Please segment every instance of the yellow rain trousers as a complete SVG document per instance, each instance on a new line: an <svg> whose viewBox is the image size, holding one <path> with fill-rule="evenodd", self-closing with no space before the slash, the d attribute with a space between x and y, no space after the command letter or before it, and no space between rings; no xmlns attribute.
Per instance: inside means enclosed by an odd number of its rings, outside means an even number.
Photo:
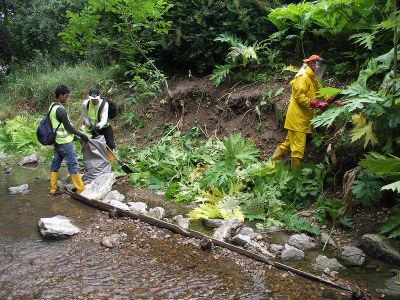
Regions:
<svg viewBox="0 0 400 300"><path fill-rule="evenodd" d="M304 72L296 77L291 81L292 93L286 116L284 127L288 132L284 142L277 147L272 157L273 160L282 160L290 153L292 160L292 168L296 168L300 165L300 161L304 156L306 141L306 134L312 132L312 127L310 124L310 120L314 117L315 109L310 107L310 100L316 98L316 94L320 87L319 83L315 74L311 68L307 66Z"/></svg>
<svg viewBox="0 0 400 300"><path fill-rule="evenodd" d="M305 149L306 141L306 133L298 132L290 130L288 130L288 133L286 137L284 142L278 146L274 153L273 158L273 160L283 160L289 152L290 154L291 152L291 157L295 157L301 159L303 158Z"/></svg>

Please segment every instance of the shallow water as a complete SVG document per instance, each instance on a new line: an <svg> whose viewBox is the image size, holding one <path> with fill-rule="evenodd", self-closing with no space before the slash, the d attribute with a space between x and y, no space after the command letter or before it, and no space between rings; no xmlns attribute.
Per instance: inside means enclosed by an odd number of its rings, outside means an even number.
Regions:
<svg viewBox="0 0 400 300"><path fill-rule="evenodd" d="M132 237L135 242L127 248L107 250L100 246L98 241L83 240L82 243L71 243L67 240L53 241L43 241L36 226L40 218L54 216L59 214L69 217L73 223L83 230L94 222L92 216L99 211L68 197L55 198L48 196L48 166L43 164L35 168L25 168L14 166L11 175L4 174L3 170L5 166L3 161L0 168L0 246L0 299L152 299L265 299L268 295L266 290L286 285L278 279L273 280L256 278L242 273L239 267L233 263L213 259L212 254L199 251L195 249L189 250L178 242L167 243L162 240L153 240L148 237L141 237L140 232L132 232ZM384 288L384 281L392 276L389 265L369 259L368 264L361 268L350 268L340 274L341 278L349 279L360 287L366 287L371 290ZM30 191L26 194L13 196L8 194L8 187L17 186L28 182ZM272 240L276 242L283 242L286 237L281 233L276 233ZM291 264L309 272L309 263ZM200 223L196 223L194 229L210 233ZM292 290L302 289L298 283L293 282ZM290 298L301 299L300 295L292 294ZM316 256L317 252L310 252L307 257ZM60 177L64 176L67 171L61 170ZM283 293L279 299L286 299ZM307 282L311 287L313 283ZM384 299L396 299L388 297Z"/></svg>
<svg viewBox="0 0 400 300"><path fill-rule="evenodd" d="M264 290L258 291L250 277L240 274L240 270L232 272L234 266L222 264L207 271L205 263L202 270L198 266L205 260L197 254L193 257L175 256L185 250L178 243L167 246L161 241L154 241L144 238L140 242L146 246L136 251L129 249L106 249L95 242L86 240L81 243L71 243L67 240L51 241L42 240L36 224L41 217L52 217L59 214L69 217L75 225L83 229L93 222L90 217L98 211L67 197L53 198L48 195L48 167L44 164L36 168L13 167L13 172L9 175L3 173L4 165L3 161L0 177L0 250L0 299L97 299L101 298L124 299L174 299L178 298L193 299L206 299L210 297L217 299L264 299L267 295ZM8 192L8 187L17 186L28 182L30 191L26 194L11 196ZM169 257L164 253L176 253ZM188 265L187 271L183 266ZM60 175L65 174L65 169Z"/></svg>

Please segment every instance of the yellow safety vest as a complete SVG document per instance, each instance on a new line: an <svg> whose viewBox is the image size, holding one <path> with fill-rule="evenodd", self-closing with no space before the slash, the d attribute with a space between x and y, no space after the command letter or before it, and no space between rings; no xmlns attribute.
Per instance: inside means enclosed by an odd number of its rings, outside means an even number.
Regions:
<svg viewBox="0 0 400 300"><path fill-rule="evenodd" d="M56 115L56 111L58 107L63 107L61 104L57 103L52 107L53 103L50 107L49 110L51 109L50 114L50 118L53 129L55 131L58 125L61 124L60 125L56 133L56 141L55 139L56 144L65 144L69 143L73 141L73 134L69 133L64 127L64 125L57 120Z"/></svg>
<svg viewBox="0 0 400 300"><path fill-rule="evenodd" d="M99 115L98 115L100 107L103 101L105 101L104 99L100 99L101 101L100 100L97 106L96 104L96 106L91 103L91 100L89 100L88 104L87 108L88 106L87 112L89 121L91 125L95 125L100 122L99 117ZM107 117L107 121L103 128L107 127L110 125ZM100 117L101 119L101 116Z"/></svg>

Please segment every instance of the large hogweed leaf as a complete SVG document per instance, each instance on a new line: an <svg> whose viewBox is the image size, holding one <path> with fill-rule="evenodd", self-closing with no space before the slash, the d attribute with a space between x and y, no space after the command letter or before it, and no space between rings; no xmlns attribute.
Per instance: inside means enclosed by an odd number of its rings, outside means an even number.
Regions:
<svg viewBox="0 0 400 300"><path fill-rule="evenodd" d="M400 193L400 181L395 181L397 182L394 182L390 184L386 185L382 187L382 190L392 190L398 193Z"/></svg>
<svg viewBox="0 0 400 300"><path fill-rule="evenodd" d="M370 143L373 145L377 144L378 140L373 131L373 122L366 119L366 117L361 114L356 114L352 116L352 120L355 127L352 131L351 136L351 141L354 142L364 137L364 148Z"/></svg>
<svg viewBox="0 0 400 300"><path fill-rule="evenodd" d="M235 133L230 135L223 140L223 144L225 149L224 154L224 158L229 162L238 162L242 164L242 165L246 165L250 163L254 163L258 161L259 151L251 140L247 140L242 137L240 133Z"/></svg>
<svg viewBox="0 0 400 300"><path fill-rule="evenodd" d="M226 196L216 204L216 205L220 211L221 216L225 219L232 217L233 217L243 222L244 220L244 216L239 205L239 200L237 197L233 196Z"/></svg>
<svg viewBox="0 0 400 300"><path fill-rule="evenodd" d="M400 158L395 156L391 155L386 156L375 152L371 152L365 156L365 158L360 161L359 165L365 168L366 172L375 174L380 175L385 177L396 176L400 176Z"/></svg>

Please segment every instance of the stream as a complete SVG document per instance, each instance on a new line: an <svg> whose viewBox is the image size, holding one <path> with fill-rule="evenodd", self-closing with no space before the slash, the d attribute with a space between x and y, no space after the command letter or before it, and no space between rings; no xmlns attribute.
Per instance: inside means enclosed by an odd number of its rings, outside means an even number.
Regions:
<svg viewBox="0 0 400 300"><path fill-rule="evenodd" d="M46 163L31 168L19 167L14 163L1 160L0 172L0 249L0 299L217 299L307 299L347 299L342 292L271 267L223 249L217 249L207 252L200 250L196 241L191 241L173 233L134 220L112 219L105 213L65 196L61 197L49 197L48 192L48 184L49 169ZM372 291L384 287L384 281L390 278L390 267L379 261L370 260L365 267L347 270L340 276L360 286L367 287ZM42 240L37 225L39 218L52 217L59 214L67 217L82 230L81 234L65 240ZM101 246L99 242L102 236L122 231L127 234L127 240L123 246L107 249ZM29 193L11 196L8 191L8 187L20 185L25 183L29 184ZM309 271L304 263L291 265ZM8 166L13 167L10 175L3 171ZM279 234L272 238L277 242L284 237ZM60 177L66 174L66 169L61 168ZM374 297L380 296L374 292Z"/></svg>

